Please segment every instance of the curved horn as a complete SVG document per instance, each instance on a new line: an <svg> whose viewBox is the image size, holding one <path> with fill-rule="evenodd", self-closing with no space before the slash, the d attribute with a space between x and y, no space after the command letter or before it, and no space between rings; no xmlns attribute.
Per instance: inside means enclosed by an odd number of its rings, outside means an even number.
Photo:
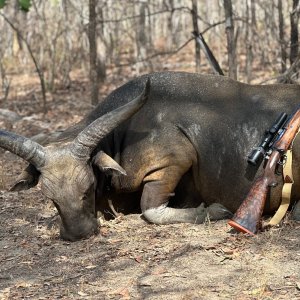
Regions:
<svg viewBox="0 0 300 300"><path fill-rule="evenodd" d="M149 92L150 86L150 81L148 78L145 87L142 93L137 97L133 100L126 104L100 117L93 122L80 133L78 135L70 146L71 151L76 157L85 159L89 158L92 152L96 147L101 139L102 139L115 128L124 121L131 117L135 113L145 104Z"/></svg>
<svg viewBox="0 0 300 300"><path fill-rule="evenodd" d="M0 133L0 147L1 147L17 155L27 161L33 165L38 169L44 165L45 161L45 152L43 147L37 143L32 140L27 138L7 131L1 130Z"/></svg>

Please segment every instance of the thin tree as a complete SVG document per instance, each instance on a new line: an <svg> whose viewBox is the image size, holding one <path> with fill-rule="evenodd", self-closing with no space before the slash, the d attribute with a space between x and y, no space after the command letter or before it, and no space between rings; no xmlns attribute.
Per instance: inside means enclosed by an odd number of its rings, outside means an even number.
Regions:
<svg viewBox="0 0 300 300"><path fill-rule="evenodd" d="M291 44L290 57L290 64L292 65L297 58L299 50L298 39L298 25L299 17L300 5L299 0L293 0L293 10L290 16L291 28L291 35L290 40Z"/></svg>
<svg viewBox="0 0 300 300"><path fill-rule="evenodd" d="M147 55L147 38L146 31L147 33L146 26L146 15L147 3L143 1L144 2L138 3L137 8L139 12L139 19L137 24L136 35L137 56L137 58L139 62L137 65L137 72L140 73L146 65L146 63L145 59Z"/></svg>
<svg viewBox="0 0 300 300"><path fill-rule="evenodd" d="M95 105L98 103L98 94L99 84L97 70L97 53L96 32L96 5L97 1L95 0L89 0L89 23L88 32L89 42L90 70L90 74L89 72L90 79L91 101L92 104Z"/></svg>
<svg viewBox="0 0 300 300"><path fill-rule="evenodd" d="M252 43L251 17L250 16L251 11L249 5L249 1L246 1L246 22L245 27L246 25L245 31L246 51L246 79L247 83L250 83L252 78L252 64L253 60Z"/></svg>
<svg viewBox="0 0 300 300"><path fill-rule="evenodd" d="M234 34L234 25L232 9L232 4L231 0L224 0L225 20L225 25L227 40L228 59L229 71L229 76L230 78L237 79L237 73L236 52L236 46Z"/></svg>
<svg viewBox="0 0 300 300"><path fill-rule="evenodd" d="M42 93L43 101L43 111L45 115L47 112L47 108L46 89L44 77L44 73L39 63L34 54L34 52L26 38L22 35L20 31L4 14L0 13L0 14L4 19L10 26L18 35L18 36L25 44L31 57L34 64L40 80L41 89Z"/></svg>
<svg viewBox="0 0 300 300"><path fill-rule="evenodd" d="M278 0L278 8L279 26L279 41L281 49L281 71L283 74L286 70L286 65L287 55L285 42L284 37L284 20L283 13L282 0Z"/></svg>

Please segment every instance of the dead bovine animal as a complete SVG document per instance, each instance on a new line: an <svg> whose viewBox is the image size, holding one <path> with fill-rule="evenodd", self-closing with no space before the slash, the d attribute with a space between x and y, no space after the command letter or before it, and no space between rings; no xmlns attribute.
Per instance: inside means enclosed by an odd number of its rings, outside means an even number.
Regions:
<svg viewBox="0 0 300 300"><path fill-rule="evenodd" d="M31 163L23 173L13 189L18 190L32 187L40 180L43 193L53 201L62 219L61 236L66 239L75 240L89 235L97 230L98 226L95 215L96 207L101 202L121 198L123 202L130 202L140 196L140 207L144 216L148 221L159 224L182 222L201 223L208 217L212 220L226 218L237 209L250 187L253 180L259 173L255 167L248 166L246 159L249 152L260 140L265 130L271 125L281 112L291 113L300 101L300 87L295 85L268 85L264 86L243 84L222 76L201 75L197 74L164 72L147 75L136 78L114 91L85 118L81 122L63 132L57 141L44 147L30 140L4 131L0 132L0 145ZM299 137L294 144L294 160L293 165L295 181L292 195L293 203L300 197L300 177ZM280 185L272 190L265 212L273 213L280 203ZM199 203L195 207L171 208L169 204L187 204L195 201ZM144 88L149 78L152 87ZM140 108L146 98L146 103Z"/></svg>

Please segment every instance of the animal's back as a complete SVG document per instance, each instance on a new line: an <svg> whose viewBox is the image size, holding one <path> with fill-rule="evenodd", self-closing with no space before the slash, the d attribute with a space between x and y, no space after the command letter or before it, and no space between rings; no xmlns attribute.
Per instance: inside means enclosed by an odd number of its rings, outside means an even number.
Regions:
<svg viewBox="0 0 300 300"><path fill-rule="evenodd" d="M159 143L159 153L155 154L164 158L173 146L172 141L177 133L174 128L180 129L187 137L194 146L198 154L198 170L196 178L198 188L201 192L201 198L209 203L221 202L234 212L242 198L248 190L257 170L248 167L246 160L248 153L260 140L264 132L278 116L281 111L291 113L300 99L300 90L298 86L290 85L270 85L264 86L243 84L222 76L169 72L167 73L155 73L137 78L113 92L103 103L98 106L98 112L103 113L128 102L140 93L148 76L151 81L150 96L145 106L126 123L127 134L121 150L121 163L135 173L146 166L140 164L146 151L153 147L153 143ZM153 160L149 160L148 164L153 164Z"/></svg>
<svg viewBox="0 0 300 300"><path fill-rule="evenodd" d="M249 85L235 81L225 76L213 75L209 75L181 72L157 72L138 77L130 81L118 88L109 95L89 114L89 119L94 119L112 110L129 102L140 94L144 87L147 78L150 78L151 84L149 99L144 107L156 107L160 110L174 106L175 109L185 105L197 105L193 108L198 109L201 107L216 111L221 110L223 111L227 109L231 114L233 110L238 112L241 107L243 112L247 107L253 111L263 109L285 108L287 99L293 101L294 97L300 94L300 87L293 85Z"/></svg>

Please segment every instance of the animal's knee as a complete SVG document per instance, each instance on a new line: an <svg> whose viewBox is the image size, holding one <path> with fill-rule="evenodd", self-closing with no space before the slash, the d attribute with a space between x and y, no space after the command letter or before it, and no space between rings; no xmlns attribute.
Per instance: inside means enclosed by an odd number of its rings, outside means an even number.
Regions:
<svg viewBox="0 0 300 300"><path fill-rule="evenodd" d="M292 218L297 221L300 221L300 201L298 201L292 211Z"/></svg>
<svg viewBox="0 0 300 300"><path fill-rule="evenodd" d="M219 203L213 203L207 208L209 217L212 220L219 220L226 219L232 217L232 214L229 210Z"/></svg>

